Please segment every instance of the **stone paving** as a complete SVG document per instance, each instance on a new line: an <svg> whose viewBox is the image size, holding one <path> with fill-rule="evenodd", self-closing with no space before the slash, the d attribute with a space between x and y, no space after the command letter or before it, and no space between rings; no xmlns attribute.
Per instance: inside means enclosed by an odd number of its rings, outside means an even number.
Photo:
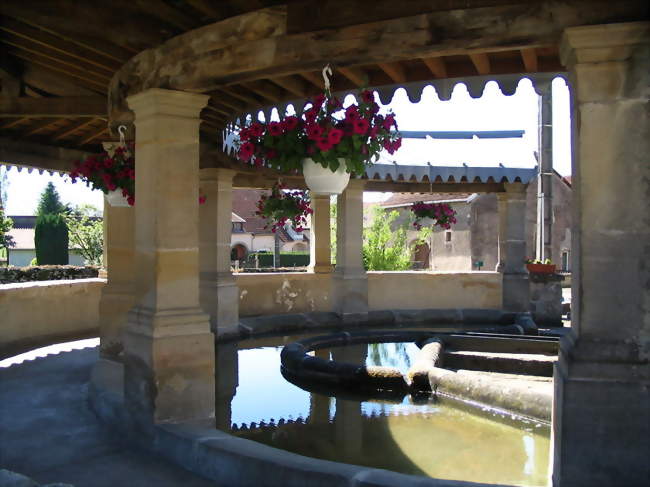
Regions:
<svg viewBox="0 0 650 487"><path fill-rule="evenodd" d="M125 445L98 421L87 405L86 394L92 364L97 360L97 348L93 347L37 358L38 353L31 354L25 362L11 365L12 359L0 361L0 467L21 473L43 484L58 482L73 484L77 487L169 487L173 486L194 487L208 487L216 484L148 453ZM96 340L84 340L82 345L92 345ZM47 348L57 350L56 346Z"/></svg>

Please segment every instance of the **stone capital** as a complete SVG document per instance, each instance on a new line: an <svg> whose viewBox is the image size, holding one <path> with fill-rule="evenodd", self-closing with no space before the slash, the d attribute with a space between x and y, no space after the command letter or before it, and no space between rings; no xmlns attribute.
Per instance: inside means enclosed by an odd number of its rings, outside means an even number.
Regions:
<svg viewBox="0 0 650 487"><path fill-rule="evenodd" d="M616 61L623 61L629 58L635 45L647 45L650 41L650 22L630 22L588 26L583 26L567 28L564 32L560 48L561 63L570 68L573 64L588 63L598 63Z"/></svg>
<svg viewBox="0 0 650 487"><path fill-rule="evenodd" d="M236 174L235 170L224 168L203 168L199 170L199 177L202 184L207 183L217 182L221 181L232 182Z"/></svg>
<svg viewBox="0 0 650 487"><path fill-rule="evenodd" d="M136 114L136 123L144 119L154 116L162 116L169 115L177 117L193 119L194 118L198 119L200 110L207 105L209 99L208 95L172 90L153 88L128 97L127 102L129 106Z"/></svg>

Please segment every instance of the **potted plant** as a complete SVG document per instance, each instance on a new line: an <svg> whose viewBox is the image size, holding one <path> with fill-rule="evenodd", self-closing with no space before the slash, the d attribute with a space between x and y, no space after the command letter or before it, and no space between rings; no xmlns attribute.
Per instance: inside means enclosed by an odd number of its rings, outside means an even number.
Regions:
<svg viewBox="0 0 650 487"><path fill-rule="evenodd" d="M99 189L105 193L109 203L114 206L122 206L135 205L135 160L133 152L133 145L120 145L114 149L107 150L97 155L90 155L83 161L74 161L75 169L69 174L73 183L78 179L84 180L95 189Z"/></svg>
<svg viewBox="0 0 650 487"><path fill-rule="evenodd" d="M546 274L551 274L555 273L556 269L556 265L552 263L550 259L542 261L538 259L531 259L529 258L525 260L527 270L531 273Z"/></svg>
<svg viewBox="0 0 650 487"><path fill-rule="evenodd" d="M270 225L273 233L284 227L287 222L291 221L296 231L301 232L307 224L307 216L314 212L310 207L310 200L307 194L302 191L287 191L281 183L276 183L272 188L270 195L263 195L258 202L256 214L263 217L267 220L266 228Z"/></svg>
<svg viewBox="0 0 650 487"><path fill-rule="evenodd" d="M456 212L449 204L443 203L425 203L421 201L415 203L410 207L415 216L415 220L413 226L419 231L422 227L422 221L427 218L433 221L432 226L438 226L445 229L451 228L451 224L458 223L455 217Z"/></svg>
<svg viewBox="0 0 650 487"><path fill-rule="evenodd" d="M244 162L259 167L269 167L284 173L297 173L302 170L308 187L312 192L320 194L340 194L347 185L351 173L361 175L378 157L380 152L385 149L392 154L401 147L401 140L393 114L380 115L378 106L371 91L361 91L361 101L344 108L339 100L327 91L313 98L299 116L284 116L281 120L264 123L256 121L247 124L239 130L237 158Z"/></svg>

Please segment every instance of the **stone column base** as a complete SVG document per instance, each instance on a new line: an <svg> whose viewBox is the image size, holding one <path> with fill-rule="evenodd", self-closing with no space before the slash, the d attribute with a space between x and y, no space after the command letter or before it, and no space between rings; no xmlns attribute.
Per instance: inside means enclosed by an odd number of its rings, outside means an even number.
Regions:
<svg viewBox="0 0 650 487"><path fill-rule="evenodd" d="M230 274L229 278L223 279L219 278L215 279L201 279L200 284L200 298L204 311L210 315L210 327L212 331L216 336L220 335L222 330L231 330L237 327L239 319L239 289L233 278Z"/></svg>
<svg viewBox="0 0 650 487"><path fill-rule="evenodd" d="M102 290L99 306L100 336L100 356L117 361L123 350L123 336L126 326L128 313L134 304L134 294L132 290L128 289L116 289L109 284Z"/></svg>
<svg viewBox="0 0 650 487"><path fill-rule="evenodd" d="M618 486L646 485L650 476L650 377L648 364L630 363L616 360L621 347L610 347L605 343L583 343L581 339L579 346L563 343L560 358L554 369L555 391L553 409L553 439L554 449L553 486L593 486L597 485ZM602 362L593 355L601 355ZM611 358L607 363L605 355Z"/></svg>
<svg viewBox="0 0 650 487"><path fill-rule="evenodd" d="M137 306L129 315L129 319L124 360L125 374L125 404L136 419L145 423L173 422L213 418L215 414L215 365L214 336L209 330L209 317L199 309L166 310L153 313Z"/></svg>
<svg viewBox="0 0 650 487"><path fill-rule="evenodd" d="M530 294L528 273L504 273L502 281L502 305L504 311L517 312L528 312L530 307Z"/></svg>
<svg viewBox="0 0 650 487"><path fill-rule="evenodd" d="M122 362L100 357L93 366L91 373L91 383L96 389L113 393L123 398L124 392L124 367Z"/></svg>
<svg viewBox="0 0 650 487"><path fill-rule="evenodd" d="M341 315L343 323L352 322L356 323L367 320L368 310L368 282L366 274L347 275L334 272L332 282L333 290L332 288L333 309Z"/></svg>

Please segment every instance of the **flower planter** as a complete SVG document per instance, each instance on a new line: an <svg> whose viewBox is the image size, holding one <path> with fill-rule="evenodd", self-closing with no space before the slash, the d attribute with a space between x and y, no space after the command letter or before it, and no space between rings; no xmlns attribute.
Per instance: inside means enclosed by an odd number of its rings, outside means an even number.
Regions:
<svg viewBox="0 0 650 487"><path fill-rule="evenodd" d="M339 194L347 187L351 175L346 171L345 159L341 158L338 159L340 166L336 172L332 172L329 168L325 168L319 164L315 162L310 158L306 158L303 162L303 174L308 188L315 194Z"/></svg>
<svg viewBox="0 0 650 487"><path fill-rule="evenodd" d="M111 206L118 207L128 207L129 205L126 197L124 197L121 190L113 190L115 191L110 191L105 195L108 202Z"/></svg>
<svg viewBox="0 0 650 487"><path fill-rule="evenodd" d="M536 264L530 263L525 265L527 269L530 273L549 274L554 274L556 270L556 264Z"/></svg>

